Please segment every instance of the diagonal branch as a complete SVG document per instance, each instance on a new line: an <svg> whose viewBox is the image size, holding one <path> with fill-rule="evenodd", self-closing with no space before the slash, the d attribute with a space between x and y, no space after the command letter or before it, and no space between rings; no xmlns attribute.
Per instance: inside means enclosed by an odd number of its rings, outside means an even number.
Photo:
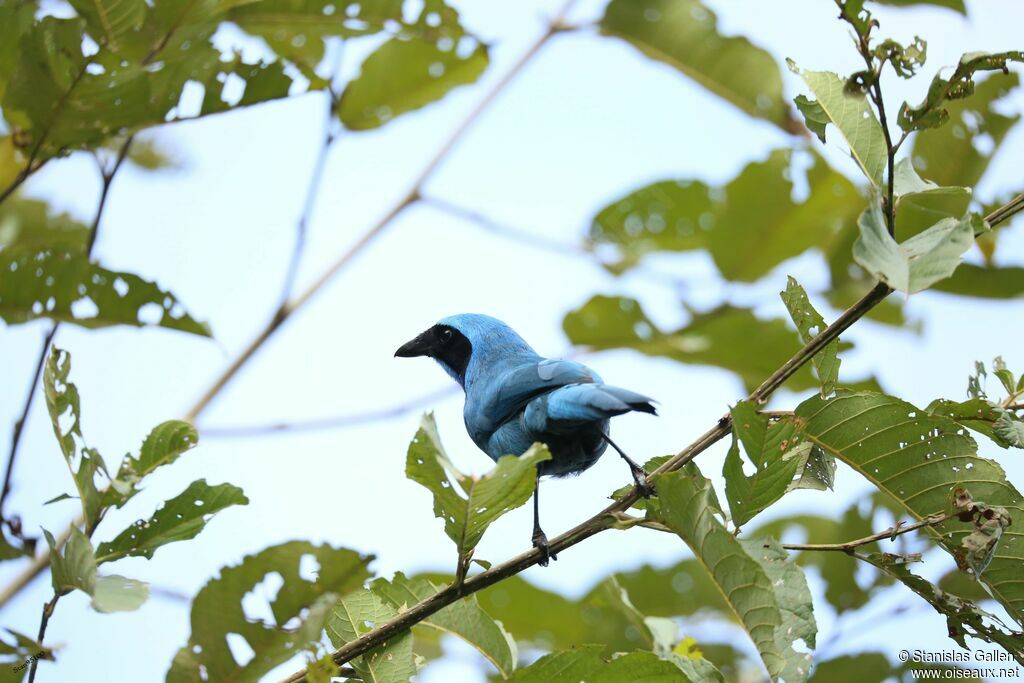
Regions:
<svg viewBox="0 0 1024 683"><path fill-rule="evenodd" d="M235 376L294 313L305 305L342 271L393 222L405 209L419 201L423 187L489 106L553 36L565 30L563 18L575 0L567 0L561 11L548 25L545 30L517 61L481 99L422 169L406 193L366 232L314 281L305 290L282 304L267 323L253 338L234 361L221 373L186 413L184 420L194 422Z"/></svg>
<svg viewBox="0 0 1024 683"><path fill-rule="evenodd" d="M460 599L517 574L543 560L540 549L533 548L457 584L450 585L334 651L331 658L339 665L345 664ZM894 291L880 283L802 348L745 399L752 402L764 402L772 393L818 352ZM555 555L609 528L614 528L618 518L641 497L635 486L629 493L582 523L549 541L549 551ZM659 468L656 473L676 471L732 431L731 418L727 413L719 422ZM1012 215L1004 207L985 218L991 225L995 225ZM281 683L298 683L306 680L306 670L302 669L284 679Z"/></svg>

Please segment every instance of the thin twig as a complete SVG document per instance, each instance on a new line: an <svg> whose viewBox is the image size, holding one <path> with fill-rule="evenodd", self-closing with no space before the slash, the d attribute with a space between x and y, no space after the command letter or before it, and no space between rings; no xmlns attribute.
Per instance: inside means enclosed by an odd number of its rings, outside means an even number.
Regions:
<svg viewBox="0 0 1024 683"><path fill-rule="evenodd" d="M49 348L60 326L60 321L55 321L46 336L45 336L19 419L15 422L0 498L0 520L6 520L4 513L4 506L11 489L11 480L24 428L30 413L37 387ZM111 185L129 151L134 138L128 137L120 149L114 163L108 170L100 166L102 186L96 212L88 234L85 252L86 258L91 257L99 232L100 223L105 210Z"/></svg>
<svg viewBox="0 0 1024 683"><path fill-rule="evenodd" d="M455 396L459 391L459 387L452 385L439 390L427 393L396 405L379 409L323 418L258 425L225 426L217 427L199 427L200 435L205 438L231 438L261 436L274 433L329 430L393 419L435 404L440 400Z"/></svg>
<svg viewBox="0 0 1024 683"><path fill-rule="evenodd" d="M42 612L41 620L36 642L42 645L49 621L61 596L59 593L55 593L51 599L44 605ZM32 657L28 678L28 683L34 683L38 664L38 659Z"/></svg>
<svg viewBox="0 0 1024 683"><path fill-rule="evenodd" d="M456 601L523 571L539 563L543 557L539 549L533 548L468 579L458 586L450 585L334 651L331 656L338 665L344 664ZM762 402L818 352L884 299L892 290L882 284L878 284L829 326L815 337L747 397L747 401ZM549 553L557 554L609 528L614 528L618 518L641 497L635 486L627 494L595 515L549 542ZM655 475L677 470L731 432L731 418L726 414L710 429L656 470ZM307 670L303 669L284 679L281 683L297 683L305 680Z"/></svg>
<svg viewBox="0 0 1024 683"><path fill-rule="evenodd" d="M862 538L841 543L831 544L782 544L782 547L788 550L809 551L822 551L851 552L854 548L887 539L892 540L901 535L926 527L936 526L956 517L961 512L955 511L951 513L931 515L911 524L905 524L899 523L887 529Z"/></svg>
<svg viewBox="0 0 1024 683"><path fill-rule="evenodd" d="M829 544L780 544L784 549L798 551L829 551L850 553L854 548L887 539L893 540L900 535L926 527L934 526L945 522L957 516L960 511L956 511L945 514L931 515L911 524L899 523L880 532L861 538L841 543ZM675 534L671 528L655 520L620 515L618 519L635 525L654 530Z"/></svg>
<svg viewBox="0 0 1024 683"><path fill-rule="evenodd" d="M421 204L438 210L475 225L491 234L535 248L562 255L585 259L603 270L607 266L594 251L577 244L551 239L543 235L531 233L497 220L483 213L448 200L432 196L421 196L420 200ZM683 283L677 278L667 274L659 273L648 268L638 266L631 269L631 273L650 281L677 287Z"/></svg>
<svg viewBox="0 0 1024 683"><path fill-rule="evenodd" d="M408 190L385 214L310 285L304 291L282 305L237 357L217 378L186 413L184 420L194 422L240 370L291 316L296 311L304 306L336 276L408 207L418 201L424 185L483 113L513 79L534 57L549 39L561 31L560 24L565 12L574 0L569 0L560 15L550 23L545 31L483 97L425 165Z"/></svg>

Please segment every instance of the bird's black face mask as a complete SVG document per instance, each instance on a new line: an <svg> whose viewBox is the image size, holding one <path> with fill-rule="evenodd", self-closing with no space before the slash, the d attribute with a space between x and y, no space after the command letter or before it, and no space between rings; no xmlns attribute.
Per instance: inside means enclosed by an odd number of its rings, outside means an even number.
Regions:
<svg viewBox="0 0 1024 683"><path fill-rule="evenodd" d="M446 368L460 383L464 383L466 370L472 351L472 347L468 339L460 332L451 326L438 324L432 327L400 347L395 353L395 357L412 357L425 356L434 358Z"/></svg>

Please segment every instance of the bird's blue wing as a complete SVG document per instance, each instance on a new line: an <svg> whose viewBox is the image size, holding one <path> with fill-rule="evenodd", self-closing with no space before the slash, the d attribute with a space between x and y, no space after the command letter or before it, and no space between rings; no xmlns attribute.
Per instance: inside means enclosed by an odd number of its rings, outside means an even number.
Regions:
<svg viewBox="0 0 1024 683"><path fill-rule="evenodd" d="M601 421L631 411L636 411L657 414L652 399L627 389L596 383L570 384L538 397L528 403L524 413L524 421L529 430L538 433L550 432L557 433L564 430L570 430L584 423Z"/></svg>
<svg viewBox="0 0 1024 683"><path fill-rule="evenodd" d="M480 382L472 388L472 393L478 400L466 403L466 425L474 441L485 444L497 428L524 408L533 398L567 385L602 381L597 373L584 365L573 361L544 359L538 362L524 363Z"/></svg>

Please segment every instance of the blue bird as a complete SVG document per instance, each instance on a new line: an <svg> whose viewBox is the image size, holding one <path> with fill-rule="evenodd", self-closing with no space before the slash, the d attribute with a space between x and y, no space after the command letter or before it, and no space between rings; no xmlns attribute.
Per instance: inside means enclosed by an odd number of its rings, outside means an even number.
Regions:
<svg viewBox="0 0 1024 683"><path fill-rule="evenodd" d="M642 467L629 458L609 437L609 418L632 411L657 414L650 398L626 389L605 384L596 372L582 364L568 360L547 359L539 355L508 325L488 315L460 314L445 318L396 350L395 357L432 357L465 391L464 423L474 443L495 461L504 454L522 455L534 442L546 443L553 457L538 467L538 486L535 490L533 545L542 552L542 565L547 565L549 554L547 539L539 524L539 479L541 475L563 476L581 472L594 464L610 444L627 463L640 493L648 498L653 492Z"/></svg>

